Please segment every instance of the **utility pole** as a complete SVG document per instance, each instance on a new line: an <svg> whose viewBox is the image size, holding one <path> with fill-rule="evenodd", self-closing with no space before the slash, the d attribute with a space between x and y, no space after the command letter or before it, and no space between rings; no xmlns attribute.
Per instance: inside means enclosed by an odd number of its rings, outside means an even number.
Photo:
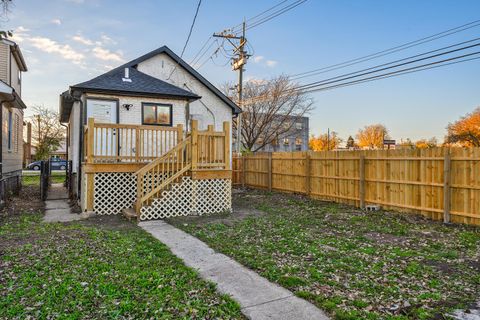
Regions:
<svg viewBox="0 0 480 320"><path fill-rule="evenodd" d="M245 50L245 46L247 41L245 36L246 30L246 25L245 20L242 25L242 33L240 37L226 30L220 33L214 33L212 37L217 37L226 39L234 48L235 55L232 59L232 68L234 71L238 71L237 98L239 107L242 108L243 94L242 96L243 86L243 78L244 66L247 62L249 56ZM241 152L242 115L240 112L237 117L236 149L237 153ZM238 40L238 43L235 43L234 40Z"/></svg>

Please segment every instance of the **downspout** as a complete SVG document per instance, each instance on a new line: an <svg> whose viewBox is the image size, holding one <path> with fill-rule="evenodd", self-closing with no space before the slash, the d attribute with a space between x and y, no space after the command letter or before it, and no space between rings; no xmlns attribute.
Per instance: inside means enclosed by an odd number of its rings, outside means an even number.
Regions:
<svg viewBox="0 0 480 320"><path fill-rule="evenodd" d="M3 176L3 109L4 111L3 104L6 102L13 102L16 100L16 96L14 95L12 99L8 100L4 100L0 101L0 105L1 109L0 114L0 158L0 178L4 177Z"/></svg>
<svg viewBox="0 0 480 320"><path fill-rule="evenodd" d="M216 119L214 114L210 108L200 99L201 100L198 100L206 109L210 114L212 116L214 128L216 127ZM185 82L184 85L189 91L193 92L194 91L190 88L188 86ZM188 106L189 108L189 105Z"/></svg>
<svg viewBox="0 0 480 320"><path fill-rule="evenodd" d="M61 126L65 127L66 131L66 159L68 163L68 155L69 139L69 126L64 124L60 123Z"/></svg>

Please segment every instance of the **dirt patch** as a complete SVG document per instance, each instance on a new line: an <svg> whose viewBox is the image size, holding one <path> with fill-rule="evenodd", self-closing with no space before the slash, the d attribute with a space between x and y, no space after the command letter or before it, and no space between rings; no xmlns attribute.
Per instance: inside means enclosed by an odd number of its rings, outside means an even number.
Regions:
<svg viewBox="0 0 480 320"><path fill-rule="evenodd" d="M71 223L79 223L85 226L91 227L90 226L106 230L126 231L131 230L137 229L135 222L127 221L123 216L119 215L97 215L84 220L77 221Z"/></svg>
<svg viewBox="0 0 480 320"><path fill-rule="evenodd" d="M13 215L23 213L34 213L43 212L44 208L44 202L40 198L40 191L38 186L23 186L18 195L12 197L5 208L0 212L0 216Z"/></svg>
<svg viewBox="0 0 480 320"><path fill-rule="evenodd" d="M404 242L405 241L405 237L382 233L376 232L369 232L364 235L366 238L371 240L378 244L385 244L389 245L394 244L400 244Z"/></svg>
<svg viewBox="0 0 480 320"><path fill-rule="evenodd" d="M446 262L430 260L428 260L423 264L433 267L439 271L446 274L455 274L455 273L457 270L454 265L450 264Z"/></svg>
<svg viewBox="0 0 480 320"><path fill-rule="evenodd" d="M240 221L249 217L258 217L264 215L265 213L259 210L249 207L242 207L238 206L233 208L233 213L228 213L218 214L206 216L196 216L178 217L166 219L167 222L173 224L189 224L204 225L208 224L217 223L224 224L228 226L232 226L235 222Z"/></svg>

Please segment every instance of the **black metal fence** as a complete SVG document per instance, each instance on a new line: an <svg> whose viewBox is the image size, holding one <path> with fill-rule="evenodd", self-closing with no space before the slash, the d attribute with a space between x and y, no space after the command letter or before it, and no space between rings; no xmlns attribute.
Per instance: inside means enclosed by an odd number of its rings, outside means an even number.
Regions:
<svg viewBox="0 0 480 320"><path fill-rule="evenodd" d="M0 181L0 208L4 208L8 201L13 195L17 195L19 192L21 188L21 176L19 175L13 175L15 176L10 176L1 178Z"/></svg>
<svg viewBox="0 0 480 320"><path fill-rule="evenodd" d="M50 161L42 161L41 163L40 176L40 190L41 198L44 202L45 201L47 197L47 193L50 182L51 170Z"/></svg>

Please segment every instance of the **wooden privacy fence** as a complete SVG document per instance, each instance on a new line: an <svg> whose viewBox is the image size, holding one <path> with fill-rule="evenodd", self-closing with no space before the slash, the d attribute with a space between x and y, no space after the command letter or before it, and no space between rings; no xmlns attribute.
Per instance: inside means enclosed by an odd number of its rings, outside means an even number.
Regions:
<svg viewBox="0 0 480 320"><path fill-rule="evenodd" d="M250 155L233 157L233 184L250 187L305 194L315 198L350 204L361 207L370 204L378 204L385 208L409 212L418 212L433 219L461 223L480 225L480 148L465 149L459 148L432 148L434 149L410 150L329 151L321 152L293 152L261 153Z"/></svg>

